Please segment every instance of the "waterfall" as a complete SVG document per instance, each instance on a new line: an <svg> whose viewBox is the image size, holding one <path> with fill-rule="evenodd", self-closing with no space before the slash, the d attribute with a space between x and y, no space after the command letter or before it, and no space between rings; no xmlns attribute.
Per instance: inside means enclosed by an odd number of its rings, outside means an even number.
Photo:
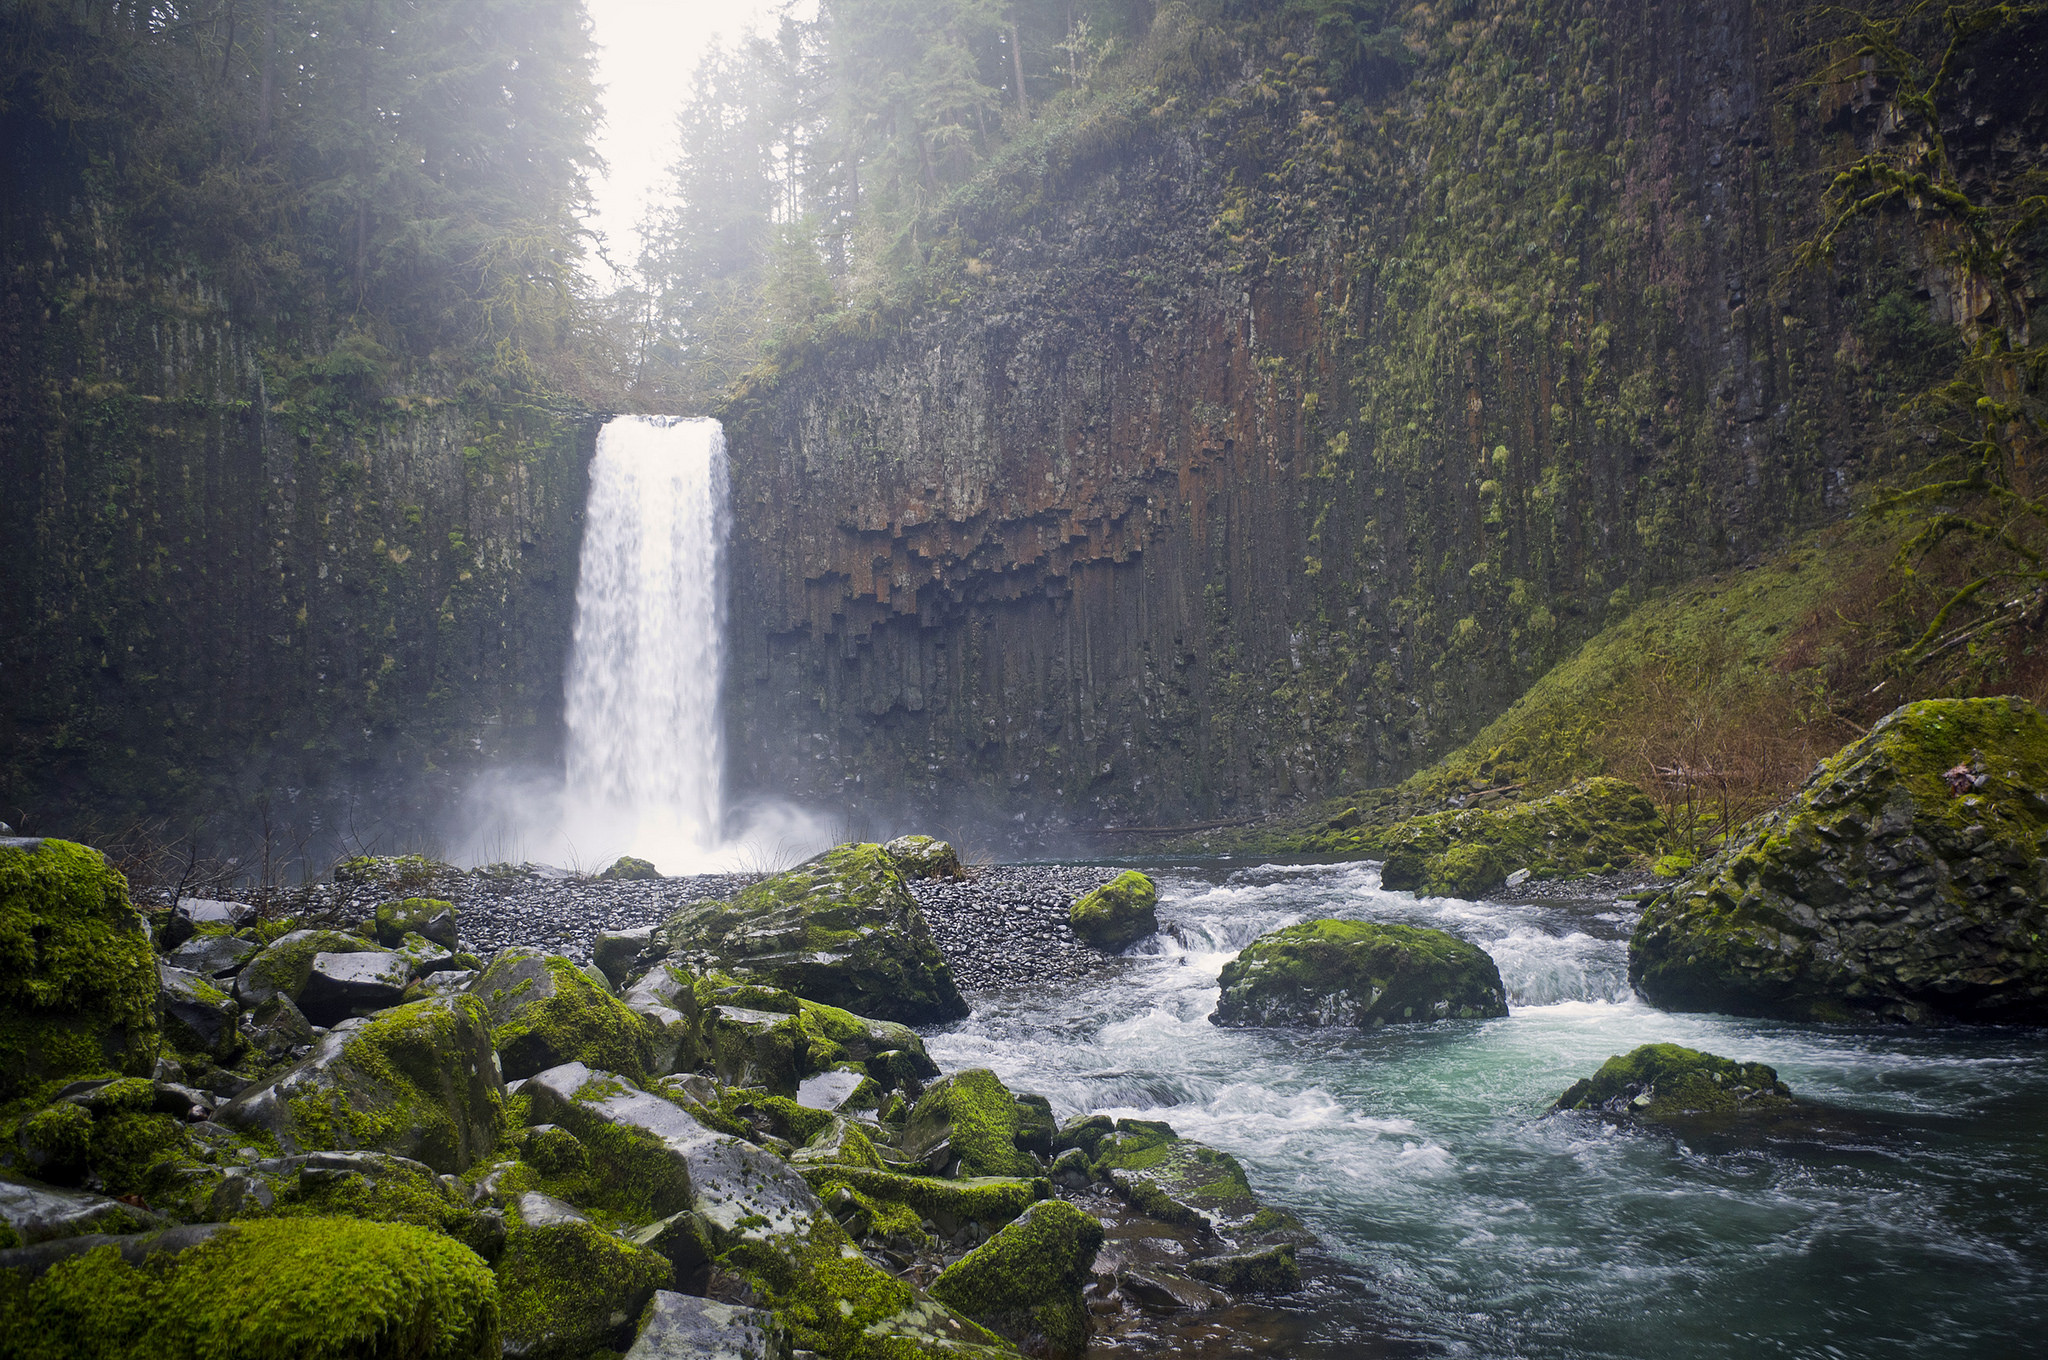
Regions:
<svg viewBox="0 0 2048 1360"><path fill-rule="evenodd" d="M722 553L728 521L723 429L716 420L631 416L610 419L600 432L591 473L565 701L567 733L566 803L572 821L667 868L701 860L723 841L722 744L719 703L723 663Z"/></svg>

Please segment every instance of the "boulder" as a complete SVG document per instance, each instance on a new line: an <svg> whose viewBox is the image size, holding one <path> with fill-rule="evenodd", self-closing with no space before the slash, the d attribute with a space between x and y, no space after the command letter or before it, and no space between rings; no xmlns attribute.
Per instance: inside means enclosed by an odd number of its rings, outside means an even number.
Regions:
<svg viewBox="0 0 2048 1360"><path fill-rule="evenodd" d="M880 1092L901 1088L914 1094L924 1080L939 1073L918 1035L902 1024L859 1016L839 1008L817 1004L771 987L726 987L711 991L717 1002L705 1012L701 1027L705 1051L722 1084L730 1086L762 1086L779 1094L794 1095L809 1076L854 1064L862 1066Z"/></svg>
<svg viewBox="0 0 2048 1360"><path fill-rule="evenodd" d="M1234 1295L1293 1293L1301 1287L1301 1274L1292 1243L1283 1242L1254 1252L1218 1255L1188 1262L1187 1273L1191 1278L1215 1285Z"/></svg>
<svg viewBox="0 0 2048 1360"><path fill-rule="evenodd" d="M280 994L242 1013L241 1027L248 1042L267 1057L277 1059L314 1044L318 1039L309 1022L290 999Z"/></svg>
<svg viewBox="0 0 2048 1360"><path fill-rule="evenodd" d="M161 963L158 968L163 1034L176 1048L189 1053L204 1053L221 1064L231 1063L246 1045L238 1025L241 1007L233 998L199 974Z"/></svg>
<svg viewBox="0 0 2048 1360"><path fill-rule="evenodd" d="M907 1023L928 1023L964 1017L969 1011L923 916L886 850L878 844L849 844L830 850L796 869L747 886L731 902L701 901L670 917L658 935L674 961L698 973L717 972L759 982L862 1015Z"/></svg>
<svg viewBox="0 0 2048 1360"><path fill-rule="evenodd" d="M313 969L314 961L321 953L340 954L376 951L376 946L362 937L331 930L304 929L287 932L248 960L235 979L235 996L245 1008L253 1008L275 996L285 996L297 1005Z"/></svg>
<svg viewBox="0 0 2048 1360"><path fill-rule="evenodd" d="M322 1039L313 1054L283 1074L237 1097L215 1114L219 1123L269 1133L287 1154L324 1149L361 1149L387 1152L417 1160L444 1174L457 1174L495 1147L503 1130L505 1090L492 1050L489 1017L473 997L438 997L394 1008L373 1018L344 1021Z"/></svg>
<svg viewBox="0 0 2048 1360"><path fill-rule="evenodd" d="M915 1104L900 1141L904 1151L941 1173L956 1164L961 1176L1037 1176L1040 1166L1019 1143L1020 1136L1031 1137L1036 1129L1036 1118L1020 1121L1017 1099L989 1069L977 1068L954 1074L932 1084Z"/></svg>
<svg viewBox="0 0 2048 1360"><path fill-rule="evenodd" d="M1820 1021L1975 1022L2048 1023L2048 721L2021 699L1927 700L1899 708L1813 772L1789 802L1735 832L1727 846L1647 906L1630 943L1630 979L1658 1007Z"/></svg>
<svg viewBox="0 0 2048 1360"><path fill-rule="evenodd" d="M185 897L179 899L160 931L160 943L167 948L174 947L203 934L223 935L253 924L260 914L255 905L230 901Z"/></svg>
<svg viewBox="0 0 2048 1360"><path fill-rule="evenodd" d="M621 1074L640 1085L654 1076L654 1047L649 1025L570 960L531 949L510 949L500 952L471 989L489 1012L495 1042L507 1079L520 1079L565 1063L582 1063Z"/></svg>
<svg viewBox="0 0 2048 1360"><path fill-rule="evenodd" d="M600 880L611 881L654 881L663 877L654 864L647 860L628 856L621 856L597 876Z"/></svg>
<svg viewBox="0 0 2048 1360"><path fill-rule="evenodd" d="M297 1005L312 1024L327 1027L353 1016L366 1016L398 1004L413 973L409 962L396 953L381 951L356 951L345 953L320 952L312 957L305 982L297 994Z"/></svg>
<svg viewBox="0 0 2048 1360"><path fill-rule="evenodd" d="M904 880L911 881L938 878L963 881L967 876L953 847L945 841L922 835L906 835L888 842L882 847Z"/></svg>
<svg viewBox="0 0 2048 1360"><path fill-rule="evenodd" d="M59 840L0 838L0 1104L15 1099L48 1082L71 1076L113 1073L147 1077L153 1070L158 1048L159 980L147 930L128 900L126 880L95 849Z"/></svg>
<svg viewBox="0 0 2048 1360"><path fill-rule="evenodd" d="M1078 1360L1086 1348L1090 1328L1083 1288L1089 1281L1095 1257L1104 1240L1103 1224L1062 1200L1041 1201L942 1272L930 1285L933 1297L952 1306L1034 1354L1045 1354L1057 1360Z"/></svg>
<svg viewBox="0 0 2048 1360"><path fill-rule="evenodd" d="M1649 1044L1608 1060L1592 1077L1575 1082L1557 1101L1553 1110L1592 1113L1614 1120L1713 1122L1788 1114L1796 1104L1788 1087L1778 1079L1775 1069L1760 1063L1744 1064L1673 1044Z"/></svg>
<svg viewBox="0 0 2048 1360"><path fill-rule="evenodd" d="M157 1214L102 1195L10 1179L0 1174L0 1250L88 1234L134 1234L167 1225Z"/></svg>
<svg viewBox="0 0 2048 1360"><path fill-rule="evenodd" d="M705 1052L700 1022L701 1012L694 989L694 979L678 970L657 964L637 978L622 997L625 1006L643 1021L651 1043L652 1057L649 1072L664 1074L695 1069L703 1062ZM599 937L600 950L606 937Z"/></svg>
<svg viewBox="0 0 2048 1360"><path fill-rule="evenodd" d="M66 1253L44 1265L37 1277L8 1294L9 1331L39 1340L38 1354L92 1356L290 1356L305 1360L342 1360L362 1356L403 1356L410 1360L484 1360L500 1353L498 1289L488 1266L469 1249L437 1232L402 1224L314 1218L261 1221L186 1229L121 1241L119 1250ZM0 1252L0 1275L16 1262ZM79 1246L113 1241L81 1237ZM28 1254L71 1244L51 1243Z"/></svg>
<svg viewBox="0 0 2048 1360"><path fill-rule="evenodd" d="M1112 1132L1094 1138L1093 1169L1125 1201L1140 1212L1165 1223L1206 1230L1227 1230L1247 1241L1268 1242L1294 1240L1301 1235L1300 1224L1289 1215L1265 1207L1251 1189L1240 1164L1229 1154L1179 1135L1165 1122L1118 1119Z"/></svg>
<svg viewBox="0 0 2048 1360"><path fill-rule="evenodd" d="M1107 884L1080 897L1069 907L1069 925L1078 939L1099 950L1116 953L1159 931L1156 913L1157 889L1150 878L1136 871L1125 871Z"/></svg>
<svg viewBox="0 0 2048 1360"><path fill-rule="evenodd" d="M602 932L595 937L592 949L593 963L615 987L623 986L637 974L650 967L666 955L666 948L653 939L654 926L642 926L619 931Z"/></svg>
<svg viewBox="0 0 2048 1360"><path fill-rule="evenodd" d="M1283 928L1258 938L1221 970L1221 995L1211 1022L1221 1026L1343 1027L1375 1028L1388 1023L1415 1023L1448 1018L1505 1017L1505 991L1497 966L1484 951L1441 930L1346 920L1320 920Z"/></svg>
<svg viewBox="0 0 2048 1360"><path fill-rule="evenodd" d="M255 943L232 935L210 934L195 936L178 945L166 957L166 962L175 967L217 978L238 971L245 961L260 949Z"/></svg>
<svg viewBox="0 0 2048 1360"><path fill-rule="evenodd" d="M624 1360L792 1360L787 1329L773 1313L760 1309L731 1305L659 1289L645 1313L637 1336Z"/></svg>
<svg viewBox="0 0 2048 1360"><path fill-rule="evenodd" d="M451 951L458 948L458 913L453 903L438 898L410 897L401 900L384 902L376 908L373 927L378 942L388 947L397 947L409 934L417 934Z"/></svg>

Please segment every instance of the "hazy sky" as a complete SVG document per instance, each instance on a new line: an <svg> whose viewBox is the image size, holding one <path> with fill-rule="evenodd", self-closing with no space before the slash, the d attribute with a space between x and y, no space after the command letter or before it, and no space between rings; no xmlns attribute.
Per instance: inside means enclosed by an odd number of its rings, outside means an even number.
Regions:
<svg viewBox="0 0 2048 1360"><path fill-rule="evenodd" d="M665 168L675 154L675 120L699 61L715 38L729 39L752 28L768 31L791 0L585 0L595 26L604 119L597 148L609 166L608 176L594 185L596 213L592 223L616 262L628 265L637 253L636 229ZM815 12L815 0L795 0L794 9L803 18ZM591 260L592 274L601 281L609 281L602 261Z"/></svg>

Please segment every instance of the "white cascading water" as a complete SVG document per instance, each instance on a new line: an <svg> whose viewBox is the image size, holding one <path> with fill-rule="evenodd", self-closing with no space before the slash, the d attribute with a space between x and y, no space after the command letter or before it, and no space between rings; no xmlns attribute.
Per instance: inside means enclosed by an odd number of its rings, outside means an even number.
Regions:
<svg viewBox="0 0 2048 1360"><path fill-rule="evenodd" d="M568 736L566 801L571 824L673 871L708 857L722 841L722 739L719 708L724 632L721 562L728 520L724 437L717 420L627 416L610 419L600 432L591 473L564 710ZM587 851L609 853L610 845L589 844Z"/></svg>

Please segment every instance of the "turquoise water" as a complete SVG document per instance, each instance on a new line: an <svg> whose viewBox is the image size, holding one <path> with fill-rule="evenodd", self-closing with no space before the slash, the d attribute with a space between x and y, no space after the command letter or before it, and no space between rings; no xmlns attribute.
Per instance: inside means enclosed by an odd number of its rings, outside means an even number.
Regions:
<svg viewBox="0 0 2048 1360"><path fill-rule="evenodd" d="M1303 1336L1275 1353L1570 1357L2048 1355L2048 1037L2033 1031L1854 1029L1660 1013L1633 999L1626 984L1626 940L1634 909L1617 903L1475 904L1382 891L1372 865L1241 870L1158 869L1167 932L1144 945L1113 983L983 997L973 1018L932 1037L932 1053L946 1068L989 1065L1014 1087L1045 1093L1063 1115L1093 1110L1157 1119L1236 1155L1263 1196L1300 1214L1328 1253L1320 1286L1292 1308ZM1509 1018L1350 1033L1222 1030L1210 1024L1220 967L1253 937L1321 915L1438 925L1492 952L1511 993ZM1773 1064L1796 1092L1833 1110L1809 1137L1705 1146L1574 1117L1542 1117L1559 1092L1612 1055L1657 1040Z"/></svg>

